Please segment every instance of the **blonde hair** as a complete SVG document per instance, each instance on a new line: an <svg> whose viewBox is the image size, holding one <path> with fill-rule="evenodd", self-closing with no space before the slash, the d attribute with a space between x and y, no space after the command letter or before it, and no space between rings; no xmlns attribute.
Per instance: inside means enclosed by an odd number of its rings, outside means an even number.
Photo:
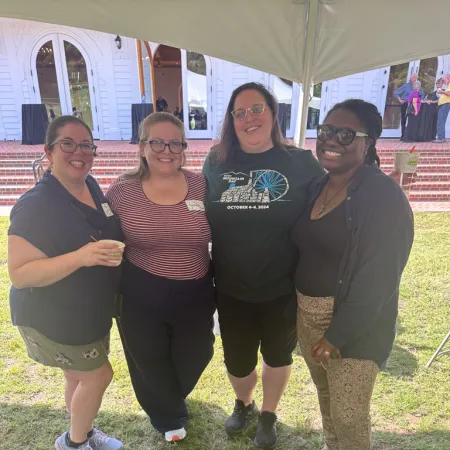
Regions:
<svg viewBox="0 0 450 450"><path fill-rule="evenodd" d="M161 123L169 123L175 126L180 132L182 142L186 142L186 134L183 122L179 119L170 113L164 112L155 112L146 117L139 125L139 143L140 147L139 156L139 166L125 173L121 177L121 179L131 180L129 179L139 180L146 178L150 174L148 164L145 157L141 153L141 146L147 143L149 132L152 126ZM184 150L182 153L183 157L183 166L185 161Z"/></svg>

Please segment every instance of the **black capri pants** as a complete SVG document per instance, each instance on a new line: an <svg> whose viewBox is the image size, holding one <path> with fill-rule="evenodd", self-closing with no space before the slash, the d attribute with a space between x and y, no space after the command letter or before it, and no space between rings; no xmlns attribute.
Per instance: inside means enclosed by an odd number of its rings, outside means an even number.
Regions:
<svg viewBox="0 0 450 450"><path fill-rule="evenodd" d="M272 300L259 303L249 303L217 291L217 306L224 353L225 364L229 373L234 376L240 378L248 376L255 368L257 364L259 346L265 363L270 367L276 368L291 365L293 361L292 354L296 347L297 341L295 318L291 318L287 316L289 309L295 299L295 293Z"/></svg>

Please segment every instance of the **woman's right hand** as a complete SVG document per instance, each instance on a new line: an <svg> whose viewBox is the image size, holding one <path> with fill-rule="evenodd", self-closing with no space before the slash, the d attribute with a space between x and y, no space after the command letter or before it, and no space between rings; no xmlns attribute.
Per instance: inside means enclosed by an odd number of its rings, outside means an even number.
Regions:
<svg viewBox="0 0 450 450"><path fill-rule="evenodd" d="M81 267L90 267L99 265L112 267L116 267L122 259L123 252L123 248L119 247L115 244L110 242L96 241L98 242L92 242L82 247L74 253L76 253ZM114 254L119 254L119 256L111 256Z"/></svg>

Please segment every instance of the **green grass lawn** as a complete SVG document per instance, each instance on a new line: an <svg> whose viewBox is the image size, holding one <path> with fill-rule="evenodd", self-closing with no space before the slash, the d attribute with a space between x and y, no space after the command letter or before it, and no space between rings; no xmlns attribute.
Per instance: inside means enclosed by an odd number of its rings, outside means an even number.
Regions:
<svg viewBox="0 0 450 450"><path fill-rule="evenodd" d="M375 389L372 412L376 450L450 450L450 356L442 356L428 370L423 367L450 327L450 214L416 214L416 239L413 252L402 283L398 338L386 371L380 375ZM64 408L62 374L57 370L40 366L27 358L19 333L10 323L8 300L9 283L7 271L6 234L8 220L1 217L0 224L0 450L47 450L53 448L54 439L67 428L68 422ZM223 422L234 406L234 397L226 376L220 339L217 340L215 356L189 400L191 419L187 427L188 438L179 444L166 444L152 428L136 402L131 386L117 331L113 330L111 361L115 371L113 383L107 391L97 425L105 431L125 441L125 449L138 450L179 448L189 450L231 449L240 450L252 448L250 437L254 432L235 440L229 440L223 429ZM281 403L279 413L279 448L284 450L305 449L319 449L322 441L316 394L302 358L296 355L291 381ZM256 391L257 402L261 403L261 386Z"/></svg>

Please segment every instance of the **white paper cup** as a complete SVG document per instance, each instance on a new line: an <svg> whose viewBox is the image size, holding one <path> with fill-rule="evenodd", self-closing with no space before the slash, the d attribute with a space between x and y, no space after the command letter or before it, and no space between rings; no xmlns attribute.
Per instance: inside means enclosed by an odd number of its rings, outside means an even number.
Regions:
<svg viewBox="0 0 450 450"><path fill-rule="evenodd" d="M418 152L408 153L410 152L399 152L394 154L394 168L399 169L401 173L416 173L417 167L419 161L420 153Z"/></svg>
<svg viewBox="0 0 450 450"><path fill-rule="evenodd" d="M123 242L115 240L105 239L100 241L102 242L114 244L123 249L125 246L125 244ZM109 262L115 263L117 266L121 264L122 260L117 261L113 260L112 260ZM115 254L111 254L111 256L122 256L122 254L120 253L113 253Z"/></svg>

